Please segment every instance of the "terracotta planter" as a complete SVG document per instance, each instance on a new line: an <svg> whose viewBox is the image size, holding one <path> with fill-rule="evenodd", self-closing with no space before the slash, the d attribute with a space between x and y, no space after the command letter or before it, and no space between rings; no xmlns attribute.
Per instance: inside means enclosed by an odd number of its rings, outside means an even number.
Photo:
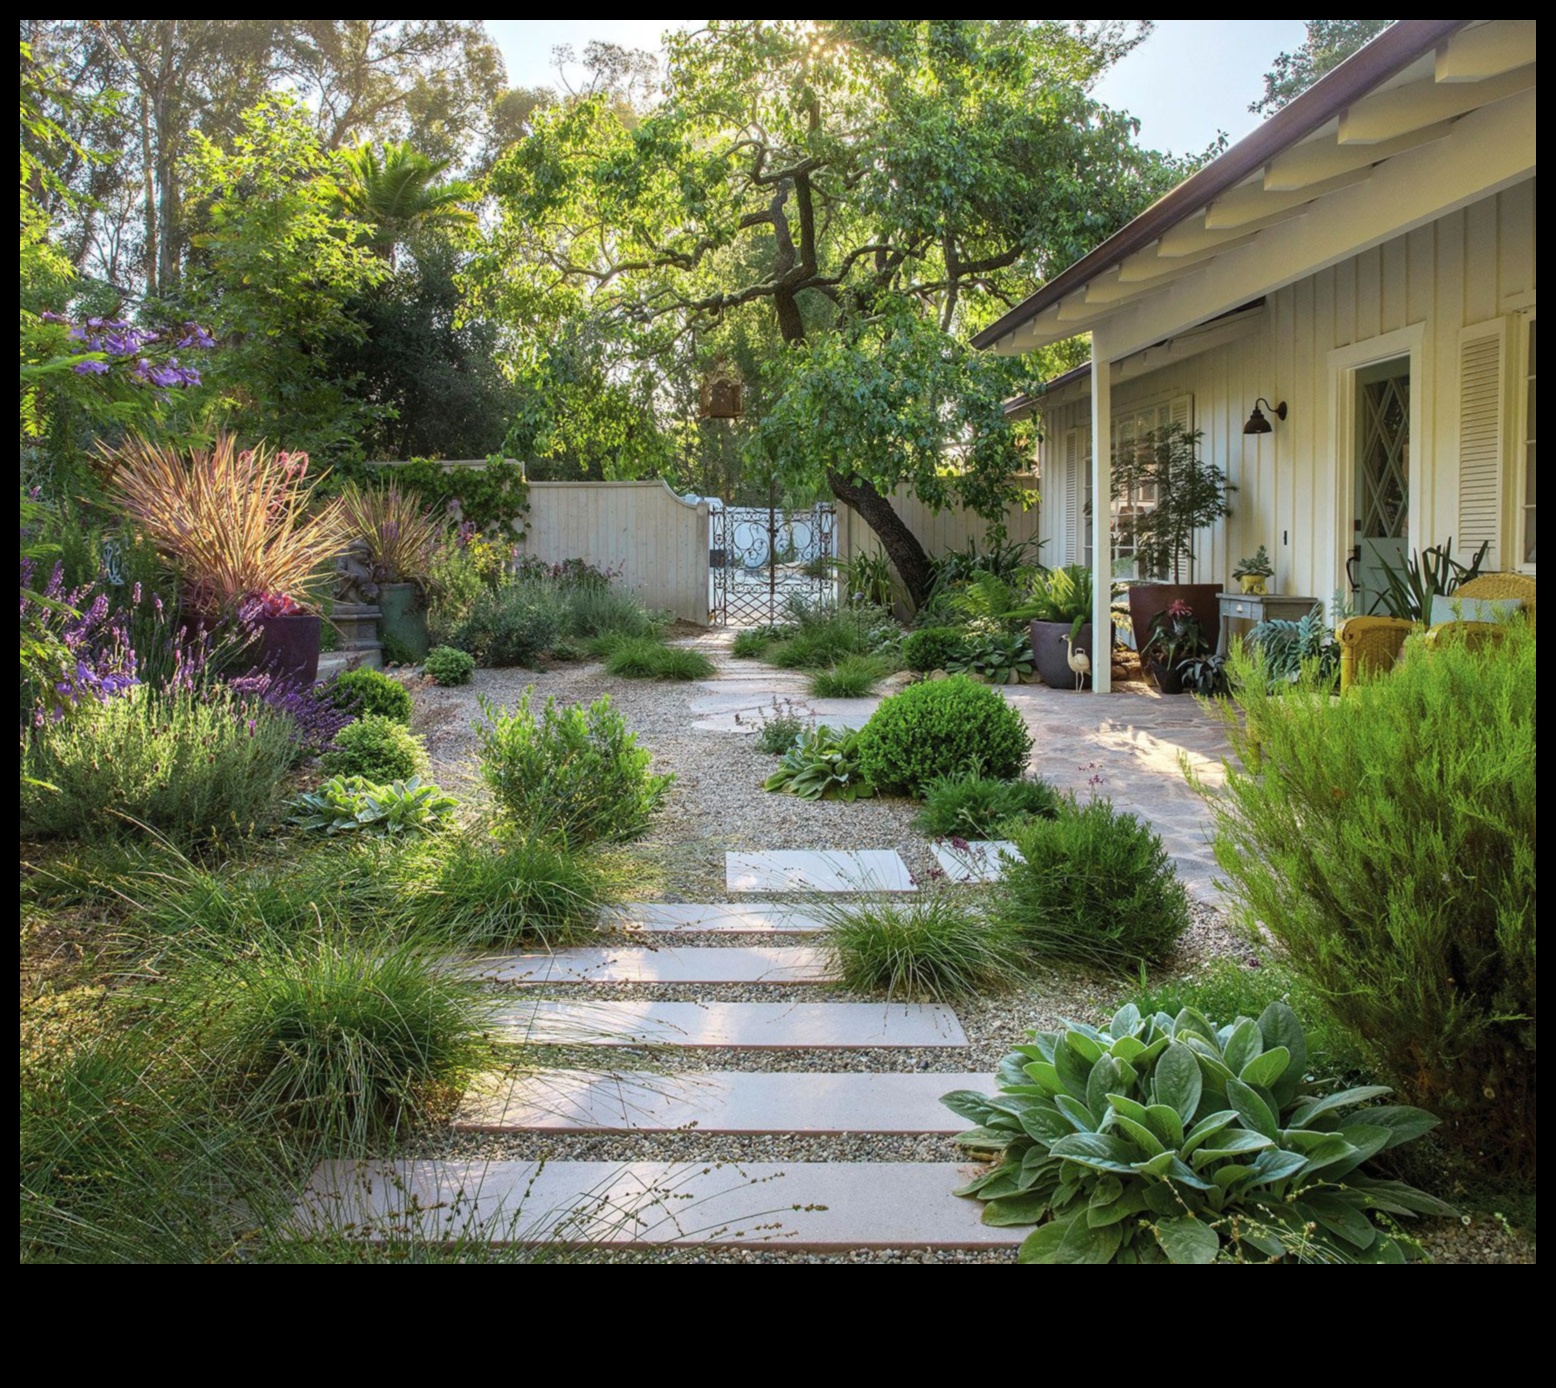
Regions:
<svg viewBox="0 0 1556 1388"><path fill-rule="evenodd" d="M1137 651L1143 652L1151 637L1154 619L1176 601L1183 601L1190 607L1208 643L1214 646L1219 623L1219 595L1223 588L1217 584L1181 584L1165 583L1132 583L1128 591L1131 624Z"/></svg>
<svg viewBox="0 0 1556 1388"><path fill-rule="evenodd" d="M429 645L425 599L421 585L412 583L385 583L379 587L379 605L381 612L380 630L387 657L419 662L425 658Z"/></svg>
<svg viewBox="0 0 1556 1388"><path fill-rule="evenodd" d="M1030 623L1035 671L1044 683L1054 688L1076 690L1076 673L1069 668L1064 638L1071 632L1071 623L1034 621ZM1073 645L1092 659L1096 659L1092 623L1084 623ZM1083 676L1079 688L1091 689L1091 678L1088 674ZM1111 638L1112 628L1110 623L1108 645L1104 658L1111 659Z"/></svg>

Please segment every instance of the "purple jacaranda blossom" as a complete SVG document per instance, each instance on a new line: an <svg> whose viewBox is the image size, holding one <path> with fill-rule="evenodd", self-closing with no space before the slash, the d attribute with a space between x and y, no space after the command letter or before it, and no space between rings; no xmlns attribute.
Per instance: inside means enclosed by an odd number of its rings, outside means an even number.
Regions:
<svg viewBox="0 0 1556 1388"><path fill-rule="evenodd" d="M83 376L107 374L110 370L109 364L95 360L85 360L74 364L72 368L74 373Z"/></svg>

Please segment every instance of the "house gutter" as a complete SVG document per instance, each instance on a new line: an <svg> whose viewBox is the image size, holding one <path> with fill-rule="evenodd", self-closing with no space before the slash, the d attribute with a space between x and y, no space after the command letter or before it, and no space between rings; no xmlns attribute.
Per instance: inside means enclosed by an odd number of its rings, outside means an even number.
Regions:
<svg viewBox="0 0 1556 1388"><path fill-rule="evenodd" d="M975 348L985 350L1103 272L1160 238L1166 231L1254 173L1279 154L1306 138L1360 99L1472 21L1456 20L1399 20L1216 159L1163 196L1133 220L970 340Z"/></svg>

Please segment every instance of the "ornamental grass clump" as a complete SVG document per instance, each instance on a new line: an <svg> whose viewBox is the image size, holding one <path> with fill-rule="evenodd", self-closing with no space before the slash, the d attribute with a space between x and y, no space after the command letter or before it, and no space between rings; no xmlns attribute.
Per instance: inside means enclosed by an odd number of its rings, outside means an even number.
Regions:
<svg viewBox="0 0 1556 1388"><path fill-rule="evenodd" d="M432 574L445 527L442 521L424 506L418 496L391 483L383 487L347 486L339 501L349 532L349 539L365 545L375 583L426 583Z"/></svg>
<svg viewBox="0 0 1556 1388"><path fill-rule="evenodd" d="M961 676L915 684L884 701L859 733L860 769L877 790L919 797L937 777L976 773L991 779L1016 779L1024 769L1032 741L1020 714L994 690Z"/></svg>
<svg viewBox="0 0 1556 1388"><path fill-rule="evenodd" d="M1000 1153L994 1167L958 1190L985 1203L985 1224L1038 1227L1022 1243L1018 1260L1029 1263L1398 1263L1421 1255L1396 1222L1417 1215L1451 1216L1452 1207L1370 1166L1371 1159L1429 1132L1437 1120L1419 1108L1378 1104L1391 1090L1375 1085L1325 1092L1306 1084L1307 1048L1301 1024L1290 1007L1274 1002L1259 1015L1217 1025L1192 1009L1146 1016L1127 1003L1104 1029L1070 1021L1058 1031L1039 1032L1000 1063L994 1097L963 1089L943 1096L948 1108L978 1126L958 1139L967 1148Z"/></svg>
<svg viewBox="0 0 1556 1388"><path fill-rule="evenodd" d="M1226 711L1227 734L1242 764L1229 763L1225 789L1204 796L1215 825L1214 851L1245 924L1280 943L1285 963L1306 982L1402 1095L1442 1115L1441 1137L1487 1164L1532 1175L1536 1156L1536 643L1533 628L1516 620L1499 626L1499 639L1476 649L1451 633L1430 648L1408 644L1401 664L1334 700L1311 669L1286 693L1273 693L1262 669L1241 658L1233 665L1238 712Z"/></svg>
<svg viewBox="0 0 1556 1388"><path fill-rule="evenodd" d="M1064 802L1052 786L1040 780L995 780L976 775L938 776L923 786L924 806L914 820L920 831L933 837L957 836L968 839L991 839L1007 822L1035 817L1054 818Z"/></svg>
<svg viewBox="0 0 1556 1388"><path fill-rule="evenodd" d="M861 698L873 695L879 682L888 672L885 662L875 656L845 656L830 668L814 672L811 681L811 694L818 698Z"/></svg>
<svg viewBox="0 0 1556 1388"><path fill-rule="evenodd" d="M233 434L221 434L210 448L179 449L137 437L103 455L110 470L109 489L130 519L178 573L184 586L183 601L192 612L232 616L248 603L281 594L298 601L349 540L349 527L339 501L316 501L306 480L308 455L276 452L263 443L240 451Z"/></svg>
<svg viewBox="0 0 1556 1388"><path fill-rule="evenodd" d="M840 984L851 991L883 994L890 1000L936 1002L1008 990L1025 972L1026 960L1018 942L1008 930L944 896L932 896L912 902L874 901L824 907L821 946Z"/></svg>

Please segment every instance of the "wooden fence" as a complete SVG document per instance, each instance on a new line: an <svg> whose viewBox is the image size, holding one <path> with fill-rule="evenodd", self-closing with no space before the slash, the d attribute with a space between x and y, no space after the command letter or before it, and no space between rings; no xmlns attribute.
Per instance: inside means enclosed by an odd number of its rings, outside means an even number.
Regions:
<svg viewBox="0 0 1556 1388"><path fill-rule="evenodd" d="M936 512L915 497L905 488L898 488L892 495L892 505L933 558L953 549L963 549L972 538L983 548L989 524L977 514L952 507ZM1037 479L1019 478L1017 482L1029 504L1024 508L1020 500L1013 502L1007 510L1005 524L1007 542L1035 540L1038 534ZM837 551L840 558L849 558L866 553L880 553L881 545L867 524L847 507L838 508ZM1034 553L1033 560L1042 557Z"/></svg>

